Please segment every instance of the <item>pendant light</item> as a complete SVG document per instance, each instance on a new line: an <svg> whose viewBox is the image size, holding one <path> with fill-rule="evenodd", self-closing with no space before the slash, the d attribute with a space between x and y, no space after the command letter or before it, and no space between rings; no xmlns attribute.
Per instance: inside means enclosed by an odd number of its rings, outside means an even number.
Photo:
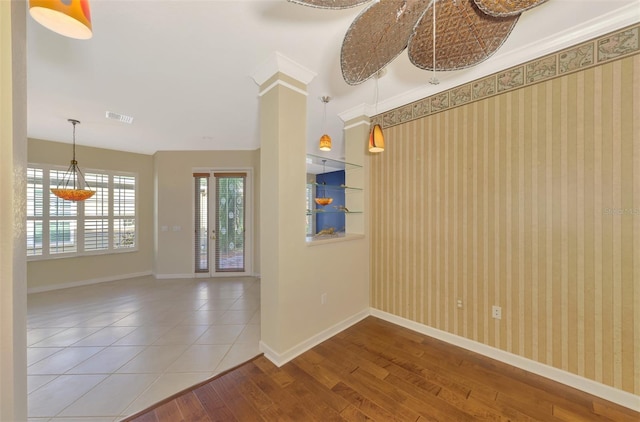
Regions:
<svg viewBox="0 0 640 422"><path fill-rule="evenodd" d="M92 36L92 28L89 3L89 0L30 0L29 5L30 16L39 23L45 27L61 35L76 39L90 39Z"/></svg>
<svg viewBox="0 0 640 422"><path fill-rule="evenodd" d="M319 143L319 149L322 151L331 151L332 143L331 137L326 133L326 107L331 98L328 96L322 96L321 99L324 104L323 121L323 130L324 134L321 137Z"/></svg>
<svg viewBox="0 0 640 422"><path fill-rule="evenodd" d="M83 201L92 197L95 193L95 191L91 190L87 184L83 174L80 169L76 160L75 147L75 126L81 122L74 119L67 119L73 126L73 156L68 169L59 182L57 188L51 188L51 192L56 196L64 200L77 201Z"/></svg>
<svg viewBox="0 0 640 422"><path fill-rule="evenodd" d="M384 138L381 125L376 123L372 128L370 133L369 142L369 152L373 153L384 152ZM375 79L376 83L375 90L375 113L377 116L378 94L378 79L384 75L384 71L380 71L376 73Z"/></svg>

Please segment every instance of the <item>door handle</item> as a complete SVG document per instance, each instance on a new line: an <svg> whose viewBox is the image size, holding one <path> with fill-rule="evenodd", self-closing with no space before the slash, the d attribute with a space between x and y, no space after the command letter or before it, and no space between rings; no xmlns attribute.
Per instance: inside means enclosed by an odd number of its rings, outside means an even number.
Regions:
<svg viewBox="0 0 640 422"><path fill-rule="evenodd" d="M216 234L215 230L212 230L212 232L211 239L215 240L216 238Z"/></svg>

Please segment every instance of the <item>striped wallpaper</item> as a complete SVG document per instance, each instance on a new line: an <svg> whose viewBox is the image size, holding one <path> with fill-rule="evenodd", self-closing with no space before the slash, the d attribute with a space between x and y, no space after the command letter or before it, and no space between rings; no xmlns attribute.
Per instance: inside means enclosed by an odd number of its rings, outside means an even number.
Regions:
<svg viewBox="0 0 640 422"><path fill-rule="evenodd" d="M385 128L386 151L371 157L370 175L371 221L371 302L375 308L514 353L640 396L640 117L640 54L634 55ZM502 306L502 320L491 319L491 305Z"/></svg>

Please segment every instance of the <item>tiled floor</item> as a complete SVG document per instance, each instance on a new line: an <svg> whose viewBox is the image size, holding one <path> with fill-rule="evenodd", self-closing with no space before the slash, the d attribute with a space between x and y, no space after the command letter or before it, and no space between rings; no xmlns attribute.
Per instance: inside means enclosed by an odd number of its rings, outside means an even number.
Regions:
<svg viewBox="0 0 640 422"><path fill-rule="evenodd" d="M28 295L28 363L29 421L53 421L112 422L139 411L179 391L249 359L259 354L260 322L260 287L257 278L240 278L157 280L150 276Z"/></svg>

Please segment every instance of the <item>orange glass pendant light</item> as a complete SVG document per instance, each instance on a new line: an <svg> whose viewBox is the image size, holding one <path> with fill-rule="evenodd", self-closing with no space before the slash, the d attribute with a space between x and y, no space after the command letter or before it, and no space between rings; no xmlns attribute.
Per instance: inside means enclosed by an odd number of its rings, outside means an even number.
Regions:
<svg viewBox="0 0 640 422"><path fill-rule="evenodd" d="M322 151L331 151L332 143L332 141L329 135L325 134L321 136L319 144L319 149Z"/></svg>
<svg viewBox="0 0 640 422"><path fill-rule="evenodd" d="M375 124L372 129L370 133L369 142L369 151L373 153L384 152L384 138L381 126L379 124Z"/></svg>
<svg viewBox="0 0 640 422"><path fill-rule="evenodd" d="M89 3L89 0L30 0L29 4L31 16L39 23L45 27L61 35L76 39L90 39L92 36L92 28Z"/></svg>
<svg viewBox="0 0 640 422"><path fill-rule="evenodd" d="M331 151L332 145L332 138L326 133L321 136L319 143L319 149L322 151ZM323 131L326 132L326 106L328 102L332 99L328 96L324 96L320 98L324 104L323 121Z"/></svg>
<svg viewBox="0 0 640 422"><path fill-rule="evenodd" d="M75 147L75 126L81 122L72 118L67 120L73 124L73 156L68 169L58 184L57 188L52 188L50 189L53 194L61 199L73 201L83 201L90 198L95 194L94 190L89 189L83 174L80 169L76 160Z"/></svg>

